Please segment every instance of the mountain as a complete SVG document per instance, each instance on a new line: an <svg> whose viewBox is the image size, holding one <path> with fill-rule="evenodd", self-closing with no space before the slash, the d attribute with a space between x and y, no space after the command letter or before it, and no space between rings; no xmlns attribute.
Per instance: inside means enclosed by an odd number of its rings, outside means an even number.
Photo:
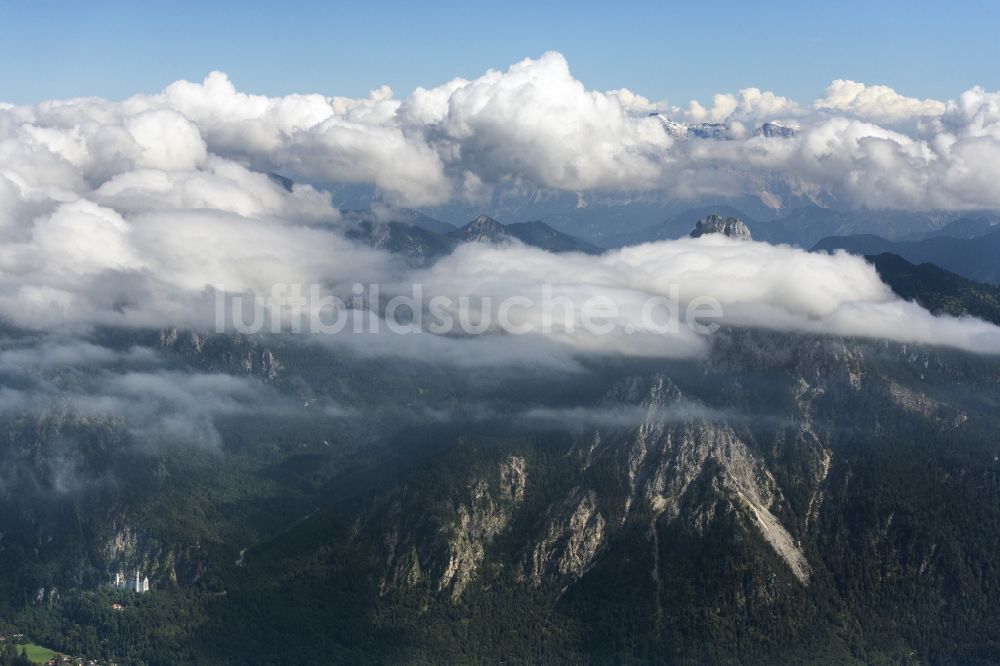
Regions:
<svg viewBox="0 0 1000 666"><path fill-rule="evenodd" d="M840 249L847 250L850 254L869 255L875 255L885 253L892 253L895 243L875 234L859 234L848 236L831 236L822 239L811 248L812 251L825 251L830 252Z"/></svg>
<svg viewBox="0 0 1000 666"><path fill-rule="evenodd" d="M113 417L64 405L0 420L0 635L25 632L38 644L119 664L589 663L995 663L1000 657L1000 571L996 565L1000 515L997 434L1000 428L1000 358L880 340L725 327L706 340L704 356L690 359L585 356L570 369L449 366L414 355L385 357L298 339L99 327L66 354L132 359L129 394L156 388L152 410L161 407L162 381L199 375L214 391L235 383L267 400L259 409L227 404L215 420L164 420L165 434L136 428L130 411ZM997 290L884 254L871 259L893 290L937 310L996 319ZM12 370L20 363L40 367L47 390L104 379L91 365L47 364L35 345L39 336L1 326L6 409L16 409L30 384ZM151 591L140 596L108 585L123 570L149 576ZM210 435L191 441L168 433L202 431ZM185 405L213 399L192 396L178 383Z"/></svg>
<svg viewBox="0 0 1000 666"><path fill-rule="evenodd" d="M688 235L697 221L707 216L714 215L725 217L737 218L744 221L748 228L756 228L757 223L740 210L729 206L710 206L702 208L687 209L673 216L664 221L641 229L637 231L609 236L605 241L606 247L613 248L622 247L663 240L671 240L684 237Z"/></svg>
<svg viewBox="0 0 1000 666"><path fill-rule="evenodd" d="M357 224L368 222L374 225L382 223L394 222L417 227L424 230L439 234L446 234L455 230L456 226L441 221L417 211L406 208L394 208L379 212L369 209L341 210L344 220L350 224Z"/></svg>
<svg viewBox="0 0 1000 666"><path fill-rule="evenodd" d="M619 247L649 240L650 230L662 226L688 210L704 211L669 233L676 237L684 236L699 217L717 210L719 214L739 217L748 223L756 239L810 248L825 237L872 233L893 240L917 240L934 235L969 237L984 235L992 224L1000 221L1000 212L988 211L850 209L830 193L781 174L755 171L745 191L733 195L677 198L660 191L594 192L575 193L520 186L516 189L498 185L489 201L473 203L458 200L420 211L436 220L470 220L485 211L495 219L540 220L558 230L603 248ZM357 186L337 186L333 192L336 199L361 207L372 205L377 198L374 191ZM964 218L984 220L978 222L956 223ZM963 224L981 229L960 231ZM951 232L944 228L951 223L957 224Z"/></svg>
<svg viewBox="0 0 1000 666"><path fill-rule="evenodd" d="M365 220L358 223L346 233L348 237L377 249L383 249L390 252L403 255L416 264L426 263L451 252L458 243L452 237L432 231L422 227L397 221L383 222L373 222Z"/></svg>
<svg viewBox="0 0 1000 666"><path fill-rule="evenodd" d="M687 136L700 139L727 139L730 129L728 125L720 123L692 123L685 126Z"/></svg>
<svg viewBox="0 0 1000 666"><path fill-rule="evenodd" d="M506 225L506 229L509 234L527 245L547 250L553 252L582 252L588 254L600 254L601 250L595 246L571 235L565 234L540 221L531 221L520 223L513 223Z"/></svg>
<svg viewBox="0 0 1000 666"><path fill-rule="evenodd" d="M666 132L671 136L678 139L692 138L703 139L723 139L728 138L730 128L727 124L715 123L684 123L675 121L658 112L654 112L649 115L658 119Z"/></svg>
<svg viewBox="0 0 1000 666"><path fill-rule="evenodd" d="M589 254L599 254L600 250L587 242L559 231L541 221L534 221L504 225L486 215L480 215L466 225L450 233L449 237L460 242L484 242L501 244L514 238L527 245L553 252L581 252Z"/></svg>
<svg viewBox="0 0 1000 666"><path fill-rule="evenodd" d="M410 209L399 209L401 215L398 216L398 221L418 227L425 230L440 234L446 234L455 229L454 225L436 219L414 210Z"/></svg>
<svg viewBox="0 0 1000 666"><path fill-rule="evenodd" d="M460 242L476 242L501 243L509 240L510 235L505 226L487 215L481 214L465 225L449 233L450 237Z"/></svg>
<svg viewBox="0 0 1000 666"><path fill-rule="evenodd" d="M274 172L268 172L266 174L270 180L281 187L287 192L292 192L294 184L294 181L290 178L286 177Z"/></svg>
<svg viewBox="0 0 1000 666"><path fill-rule="evenodd" d="M945 211L917 212L910 211L864 210L846 211L812 205L790 209L780 207L771 211L785 214L756 218L740 208L727 205L714 205L688 209L668 217L663 221L626 232L608 235L600 239L602 246L611 248L682 237L689 232L694 221L705 215L715 213L744 220L753 233L754 238L774 244L787 244L800 247L810 248L829 236L843 236L878 235L892 240L919 239L948 235L967 238L976 236L979 229L986 233L996 229L997 214L987 212L974 216ZM781 183L761 183L763 191L782 192L781 200L795 201L797 195L779 187Z"/></svg>
<svg viewBox="0 0 1000 666"><path fill-rule="evenodd" d="M651 112L649 116L658 119L667 134L675 138L683 138L687 136L688 132L688 126L684 123L673 120L661 113L657 112Z"/></svg>
<svg viewBox="0 0 1000 666"><path fill-rule="evenodd" d="M879 229L884 229L900 235L933 228L938 218L928 214L891 211L862 211L846 212L814 206L797 208L780 217L763 220L756 220L742 210L729 206L709 206L701 208L688 209L659 223L645 227L637 231L609 236L605 241L606 247L619 247L660 240L679 238L688 234L695 220L710 214L717 214L724 217L735 217L743 220L752 232L755 239L775 244L785 244L808 248L827 236Z"/></svg>
<svg viewBox="0 0 1000 666"><path fill-rule="evenodd" d="M773 243L781 243L810 248L825 237L868 234L877 234L889 239L900 240L923 234L937 234L939 229L961 216L957 213L946 211L846 210L808 206L789 211L783 216L772 219L754 227L755 238Z"/></svg>
<svg viewBox="0 0 1000 666"><path fill-rule="evenodd" d="M664 129L672 138L685 139L689 138L723 140L731 138L731 127L724 123L686 123L673 120L659 112L653 112L648 115L659 120ZM753 135L768 138L787 138L795 136L795 130L777 121L767 121L753 131Z"/></svg>
<svg viewBox="0 0 1000 666"><path fill-rule="evenodd" d="M996 213L983 213L983 214L963 216L937 229L919 234L912 238L905 238L899 240L919 240L936 236L948 236L958 238L970 239L986 235L995 230L1000 222L1000 216Z"/></svg>
<svg viewBox="0 0 1000 666"><path fill-rule="evenodd" d="M813 246L813 251L830 251L842 249L853 254L869 255L890 253L898 255L915 264L931 263L974 281L1000 284L1000 227L984 236L969 239L944 236L936 236L916 241L891 241L876 235L835 236L824 238Z"/></svg>
<svg viewBox="0 0 1000 666"><path fill-rule="evenodd" d="M932 312L960 316L973 316L1000 325L1000 287L972 281L929 263L915 265L890 252L866 257L876 268L882 280L903 298L914 301Z"/></svg>
<svg viewBox="0 0 1000 666"><path fill-rule="evenodd" d="M543 222L529 222L504 225L485 215L481 215L462 227L456 228L415 212L394 216L411 221L378 221L370 211L347 211L344 216L349 227L347 237L370 246L405 256L413 265L425 265L449 253L459 244L465 242L486 242L503 244L514 237L527 245L555 252L581 252L596 255L600 250L586 242L558 231ZM444 229L443 233L434 229Z"/></svg>
<svg viewBox="0 0 1000 666"><path fill-rule="evenodd" d="M733 331L716 340L707 366L661 362L599 371L589 377L592 423L581 415L512 437L498 422L460 427L461 434L409 433L425 444L419 456L382 481L367 480L352 492L340 495L279 539L253 546L221 605L220 626L249 628L240 634L208 633L218 647L271 656L284 626L298 626L303 659L349 661L363 654L420 661L631 660L673 663L738 661L790 663L811 659L849 663L894 662L934 654L944 661L968 661L962 642L985 636L984 655L995 656L997 611L989 601L1000 591L1000 579L990 567L1000 511L991 499L996 492L994 388L969 396L952 382L979 382L999 376L996 361L893 345Z"/></svg>
<svg viewBox="0 0 1000 666"><path fill-rule="evenodd" d="M691 238L697 238L707 234L717 233L732 238L742 240L752 240L751 234L747 226L739 219L735 217L727 217L723 218L716 214L712 214L698 220L694 229L690 234Z"/></svg>
<svg viewBox="0 0 1000 666"><path fill-rule="evenodd" d="M694 358L582 355L571 368L449 365L419 354L380 355L283 336L96 327L60 358L81 356L84 363L46 362L45 336L0 323L5 414L0 425L0 635L26 632L38 644L119 664L585 663L996 663L1000 656L1000 570L997 566L1000 483L996 434L1000 429L1000 358L933 346L729 326L705 339L704 354ZM938 311L998 320L998 288L971 282L938 268L880 254L869 259L896 293ZM483 215L448 237L410 224L361 218L348 221L357 240L428 261L427 244L529 238L552 245L563 241L542 224L504 225ZM87 361L96 357L130 365L120 416L60 404L22 414L30 388L85 390L108 378ZM695 217L705 232L742 235L747 226L710 214ZM140 595L108 585L123 570L150 578L151 591ZM172 403L180 399L186 410L144 429L139 424ZM217 392L224 393L214 418L199 414Z"/></svg>
<svg viewBox="0 0 1000 666"><path fill-rule="evenodd" d="M592 359L570 372L455 372L415 359L382 359L274 338L128 330L102 331L94 343L125 350L157 350L173 373L208 371L255 378L298 409L282 415L239 413L218 422L218 447L136 445L125 423L58 411L3 423L0 631L29 631L33 640L71 654L85 654L122 663L521 663L525 662L792 663L991 663L1000 657L1000 575L995 566L1000 517L996 433L1000 427L1000 362L994 357L882 341L726 328L712 337L705 359ZM140 596L106 587L122 567L149 575L152 591ZM7 333L6 351L31 342ZM943 290L949 282L933 277L929 288ZM916 298L929 297L922 281Z"/></svg>
<svg viewBox="0 0 1000 666"><path fill-rule="evenodd" d="M753 131L753 135L769 138L787 138L794 137L796 133L795 129L784 125L779 122L773 121L771 122L766 122Z"/></svg>

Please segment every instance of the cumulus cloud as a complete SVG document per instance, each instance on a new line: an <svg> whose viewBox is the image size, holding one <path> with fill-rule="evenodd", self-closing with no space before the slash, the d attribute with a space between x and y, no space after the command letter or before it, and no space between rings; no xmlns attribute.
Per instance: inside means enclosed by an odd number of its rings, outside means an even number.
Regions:
<svg viewBox="0 0 1000 666"><path fill-rule="evenodd" d="M128 117L124 125L135 141L140 151L136 166L169 170L191 170L207 157L207 147L194 123L178 112L165 109L145 112Z"/></svg>
<svg viewBox="0 0 1000 666"><path fill-rule="evenodd" d="M547 53L538 60L524 60L503 72L492 70L474 81L455 81L433 90L420 90L402 103L399 114L402 119L418 120L428 127L428 136L437 144L448 162L458 162L485 182L495 183L511 177L523 177L542 187L573 190L622 187L649 187L656 181L657 163L671 143L655 119L628 113L628 108L642 103L634 96L620 92L609 94L589 91L571 75L567 61L558 53Z"/></svg>
<svg viewBox="0 0 1000 666"><path fill-rule="evenodd" d="M646 98L625 88L622 88L606 92L608 96L616 97L624 109L629 112L650 113L657 111L658 105Z"/></svg>
<svg viewBox="0 0 1000 666"><path fill-rule="evenodd" d="M902 95L890 87L883 85L869 85L849 80L837 79L827 87L825 97L815 101L813 105L814 109L822 109L848 113L854 116L875 121L894 122L921 117L940 116L947 109L947 103L931 99L922 100Z"/></svg>
<svg viewBox="0 0 1000 666"><path fill-rule="evenodd" d="M663 107L626 88L605 92L589 90L571 74L567 61L554 51L469 80L457 79L398 98L384 86L359 99L314 94L268 97L240 92L224 73L212 72L200 83L180 81L153 95L138 95L120 103L88 98L0 108L0 213L42 208L105 188L101 195L125 198L132 189L162 193L165 180L179 180L177 204L194 207L227 205L208 197L207 175L240 181L236 166L255 172L278 171L319 187L352 183L374 188L386 202L426 207L455 199L481 200L497 188L518 190L523 184L554 191L647 191L681 199L716 193L761 195L761 175L805 191L823 191L850 205L896 208L975 208L1000 206L1000 193L990 185L999 150L996 94L975 88L950 101L911 98L886 86L837 79L814 103L801 105L772 91L751 88L715 95L710 105L694 101L686 107ZM686 123L714 123L726 126L718 145L676 140L651 113L657 111ZM227 210L249 215L276 206L263 186L264 199L232 191ZM779 141L753 135L758 126L774 120L798 127L799 135Z"/></svg>
<svg viewBox="0 0 1000 666"><path fill-rule="evenodd" d="M748 88L740 91L737 95L729 94L717 94L713 96L713 105L709 108L704 107L701 103L695 100L691 101L686 109L674 110L682 119L696 123L728 123L755 124L799 116L802 111L795 102L769 91L762 91L757 88Z"/></svg>
<svg viewBox="0 0 1000 666"><path fill-rule="evenodd" d="M137 169L118 174L100 185L93 193L92 198L98 203L123 212L136 212L152 209L205 209L230 212L247 217L259 217L267 215L281 215L287 218L318 219L335 222L340 217L339 212L331 208L329 195L307 187L298 186L293 196L266 174L252 171L241 165L212 156L204 161L204 168L193 170Z"/></svg>

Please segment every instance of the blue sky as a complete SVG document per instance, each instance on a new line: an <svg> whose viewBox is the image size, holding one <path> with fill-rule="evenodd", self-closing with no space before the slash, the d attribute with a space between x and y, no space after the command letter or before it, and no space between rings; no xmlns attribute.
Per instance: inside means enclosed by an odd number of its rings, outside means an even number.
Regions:
<svg viewBox="0 0 1000 666"><path fill-rule="evenodd" d="M755 86L801 101L812 101L834 77L890 85L908 96L952 98L974 84L1000 90L1000 2L762 2L551 2L390 2L350 3L212 2L65 2L0 0L0 100L19 103L90 94L118 100L135 92L152 92L179 78L199 80L211 69L226 70L240 90L274 95L301 91L358 96L385 82L402 96L418 85L432 86L456 76L471 77L553 49L565 53L576 77L595 89L626 87L649 98L683 104L693 98L710 101L711 94Z"/></svg>

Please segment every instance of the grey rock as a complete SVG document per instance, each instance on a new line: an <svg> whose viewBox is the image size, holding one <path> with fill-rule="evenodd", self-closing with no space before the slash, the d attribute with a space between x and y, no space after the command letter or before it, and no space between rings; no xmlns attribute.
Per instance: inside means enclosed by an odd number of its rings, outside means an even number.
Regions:
<svg viewBox="0 0 1000 666"><path fill-rule="evenodd" d="M697 238L709 233L719 233L731 238L743 240L752 240L752 236L748 227L740 219L733 217L722 217L715 214L711 214L699 220L690 235L693 238Z"/></svg>

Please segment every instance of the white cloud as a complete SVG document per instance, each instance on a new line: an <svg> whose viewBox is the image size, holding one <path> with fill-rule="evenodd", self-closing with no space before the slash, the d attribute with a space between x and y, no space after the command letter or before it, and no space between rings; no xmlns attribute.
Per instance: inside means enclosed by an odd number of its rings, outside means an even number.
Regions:
<svg viewBox="0 0 1000 666"><path fill-rule="evenodd" d="M654 103L644 97L625 88L622 88L606 92L606 95L617 98L623 109L628 112L643 113L651 113L656 111L663 105Z"/></svg>
<svg viewBox="0 0 1000 666"><path fill-rule="evenodd" d="M719 123L746 125L751 130L765 122L790 119L802 116L802 109L795 102L771 92L752 87L741 90L736 94L717 94L713 96L713 103L711 107L706 107L696 100L692 100L686 109L673 107L669 113L677 119L692 123ZM734 138L746 138L738 135Z"/></svg>
<svg viewBox="0 0 1000 666"><path fill-rule="evenodd" d="M207 157L207 148L196 125L179 113L170 109L144 112L130 117L126 120L125 127L138 145L140 152L136 166L169 170L192 170Z"/></svg>
<svg viewBox="0 0 1000 666"><path fill-rule="evenodd" d="M348 183L370 184L390 203L430 204L454 198L481 201L498 188L586 191L648 190L669 196L738 195L769 179L785 178L804 191L828 190L853 203L874 207L1000 207L1000 96L976 88L948 103L909 99L884 88L836 81L824 99L807 108L756 87L716 96L711 109L692 104L687 119L731 123L730 140L675 140L666 134L649 101L628 90L588 91L557 52L470 80L459 79L398 99L384 86L362 99L303 94L274 98L242 93L220 72L199 83L177 82L156 95L138 95L120 103L87 98L0 109L0 316L19 326L43 329L63 325L212 326L213 286L265 294L274 283L322 284L329 291L344 293L354 281L404 285L418 279L437 295L537 295L542 283L554 283L575 302L600 293L623 306L614 334L595 336L584 333L543 335L545 349L688 356L705 350L704 339L683 331L669 337L628 333L644 301L681 284L684 299L709 295L723 304L731 323L815 332L873 336L994 351L996 330L984 324L938 319L895 298L862 261L844 256L823 257L757 243L733 244L721 239L654 244L593 257L550 254L526 248L464 247L426 271L411 273L397 259L347 240L339 226L340 215L321 185ZM754 124L778 117L793 119L799 129L794 139L750 137ZM289 191L266 174L269 169L300 179ZM419 343L447 357L448 340ZM375 343L395 353L408 347L388 338ZM484 347L468 343L457 356L473 357ZM492 343L504 353L526 343Z"/></svg>
<svg viewBox="0 0 1000 666"><path fill-rule="evenodd" d="M944 112L947 106L945 102L931 99L922 100L901 95L886 85L869 85L849 80L839 79L832 82L827 88L825 97L815 101L813 105L815 109L845 112L857 117L878 122L895 122L927 116L939 116Z"/></svg>
<svg viewBox="0 0 1000 666"><path fill-rule="evenodd" d="M579 303L601 296L616 304L619 313L612 330L596 336L578 328L569 335L556 325L550 338L580 350L636 355L669 356L697 355L706 350L706 341L684 325L670 335L651 333L641 313L644 304L657 297L668 297L679 305L676 315L682 318L690 301L706 297L720 303L724 314L719 323L812 333L883 338L906 342L948 345L975 352L1000 353L1000 328L984 322L933 316L918 306L901 301L882 281L873 267L860 258L841 252L830 255L763 243L732 240L718 235L655 243L620 249L597 257L571 254L555 255L525 247L493 248L470 243L426 270L409 277L423 285L428 298L434 295L477 298L489 296L494 304L514 295L529 297L535 306L520 310L518 323L531 322L536 330L542 329L545 284L550 286L555 297ZM563 321L562 310L555 310L558 323Z"/></svg>
<svg viewBox="0 0 1000 666"><path fill-rule="evenodd" d="M328 195L306 185L295 185L290 193L265 174L252 171L236 163L212 156L206 159L202 169L186 170L138 169L117 174L94 191L92 196L97 202L123 212L136 212L152 209L204 209L230 212L249 217L259 217L267 215L281 215L287 218L338 220L341 214L332 206Z"/></svg>
<svg viewBox="0 0 1000 666"><path fill-rule="evenodd" d="M4 247L3 266L5 272L21 274L42 267L51 274L63 274L71 279L108 270L142 269L143 260L128 242L129 225L119 213L86 200L80 200L60 205L51 215L35 220L32 232L32 242L25 245L11 245Z"/></svg>
<svg viewBox="0 0 1000 666"><path fill-rule="evenodd" d="M622 187L650 188L659 178L659 164L671 142L654 119L629 113L625 107L636 103L634 96L622 102L622 91L606 94L588 90L570 74L567 61L558 53L549 52L537 60L525 60L502 72L492 70L474 81L453 81L436 90L420 90L404 102L399 112L402 118L418 119L426 125L429 137L438 143L446 162L459 163L463 170L475 173L482 181L494 183L507 178L524 178L544 187L573 190Z"/></svg>
<svg viewBox="0 0 1000 666"><path fill-rule="evenodd" d="M577 192L646 191L680 199L715 193L760 195L762 174L769 182L784 181L797 190L826 193L850 205L911 209L1000 207L1000 191L989 184L1000 154L1000 116L997 95L974 87L951 102L907 97L886 86L835 80L821 99L804 106L770 91L753 88L715 95L710 106L693 101L686 109L664 109L631 90L593 91L574 78L565 59L556 52L469 80L458 79L396 99L387 87L376 88L365 98L330 97L316 94L270 97L240 93L224 73L212 72L200 83L181 81L154 95L138 95L120 103L87 98L0 109L0 175L18 189L17 206L39 206L39 201L72 201L131 171L218 172L220 158L257 172L275 170L315 185L358 184L373 186L388 203L430 207L452 199L477 200L500 188L530 187ZM673 141L651 113L658 108L680 121L726 123L728 142ZM766 121L782 121L800 128L799 136L778 142L753 137L753 130ZM214 205L196 179L189 179L181 199L197 206ZM226 208L243 214L267 208L268 204L245 199ZM13 204L9 185L0 184L0 214Z"/></svg>

